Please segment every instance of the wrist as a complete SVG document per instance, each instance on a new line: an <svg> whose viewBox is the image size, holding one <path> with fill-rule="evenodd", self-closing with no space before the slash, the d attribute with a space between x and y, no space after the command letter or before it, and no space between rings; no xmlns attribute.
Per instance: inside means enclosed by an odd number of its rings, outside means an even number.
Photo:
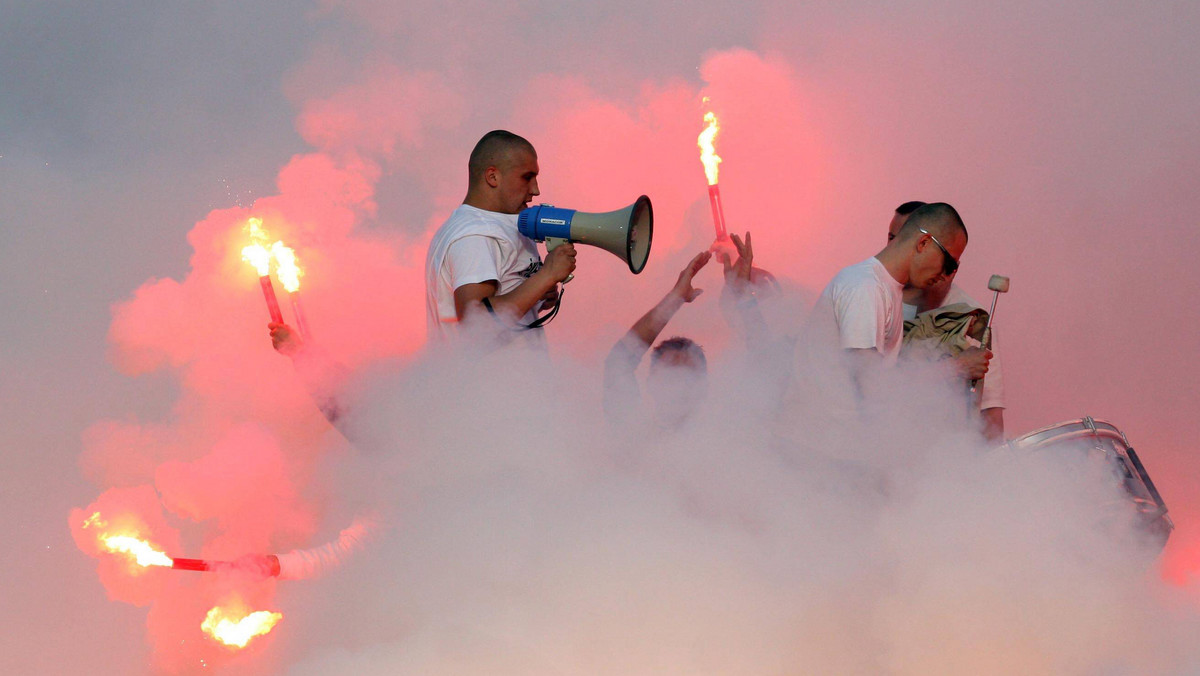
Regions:
<svg viewBox="0 0 1200 676"><path fill-rule="evenodd" d="M682 307L686 302L686 292L677 288L673 288L663 299L659 304L660 307L674 311Z"/></svg>

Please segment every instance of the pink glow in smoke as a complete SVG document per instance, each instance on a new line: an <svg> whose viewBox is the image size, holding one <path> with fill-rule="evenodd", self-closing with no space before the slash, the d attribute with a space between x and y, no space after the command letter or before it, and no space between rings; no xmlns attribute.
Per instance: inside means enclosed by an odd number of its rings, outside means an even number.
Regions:
<svg viewBox="0 0 1200 676"><path fill-rule="evenodd" d="M968 179L946 168L988 156L984 126L961 132L952 146L972 149L972 159L936 147L939 126L914 121L914 147L871 153L874 136L854 137L842 115L871 128L873 112L845 99L833 72L801 73L786 56L735 50L713 53L700 67L702 82L649 79L625 96L607 95L583 76L547 75L523 85L511 109L478 127L470 116L474 102L441 73L405 70L385 60L361 69L354 82L302 100L296 128L315 151L293 157L279 172L276 194L258 200L251 208L214 210L192 228L190 272L181 280L149 280L115 308L110 337L114 361L130 376L165 370L177 376L182 388L167 421L100 420L86 432L83 472L103 490L94 507L135 513L173 552L189 541L195 555L222 558L311 545L327 505L308 496L321 463L337 446L287 362L271 350L254 279L239 258L240 228L249 215L259 215L304 261L307 317L325 348L351 367L418 353L424 345L423 259L428 236L464 192L466 154L480 133L502 126L527 136L540 150L542 201L589 211L616 209L646 191L654 201L656 221L653 258L645 274L635 278L607 253L584 250L567 305L549 333L557 347L594 360L669 287L684 259L709 244L704 181L695 146L704 94L721 116L722 191L731 232L754 231L758 264L801 287L818 290L835 270L881 248L891 208L908 199L945 199L958 205L973 232L961 280L981 300L982 281L993 272L1012 276L1014 292L1001 300L1001 331L1010 390L1009 435L1086 413L1109 418L1130 433L1181 526L1165 556L1170 580L1191 585L1200 567L1200 546L1186 526L1200 516L1194 465L1157 396L1137 397L1121 387L1142 377L1119 363L1141 363L1144 351L1188 359L1177 341L1129 341L1126 328L1112 326L1117 337L1089 353L1088 337L1070 334L1080 315L1060 306L1088 302L1079 285L1067 285L1056 304L1044 300L1055 279L1086 278L1119 242L1117 234L1095 232L1096 255L1059 256L1050 261L1013 254L1032 240L1062 252L1105 210L1074 216L1047 196L1032 207L1012 206L1013 195L996 189L1001 177L988 173ZM264 606L276 598L274 581L202 581L163 574L127 578L101 560L100 579L115 600L150 606L149 631L157 659L168 667L221 658L194 639L197 624L216 596L235 591ZM380 228L379 184L392 171L408 178L436 208L429 218ZM1106 279L1105 312L1139 305L1147 289ZM680 317L678 326L717 348L729 340L715 323ZM1196 395L1165 374L1175 411L1195 409ZM1060 329L1044 330L1040 318L1055 311L1068 317ZM301 91L318 65L299 70L288 90ZM1122 375L1107 382L1094 371L1112 364ZM875 84L874 76L850 74L842 84ZM720 288L713 265L698 285ZM884 128L899 135L901 123L880 113ZM1045 235L1047 222L1060 223L1067 233Z"/></svg>

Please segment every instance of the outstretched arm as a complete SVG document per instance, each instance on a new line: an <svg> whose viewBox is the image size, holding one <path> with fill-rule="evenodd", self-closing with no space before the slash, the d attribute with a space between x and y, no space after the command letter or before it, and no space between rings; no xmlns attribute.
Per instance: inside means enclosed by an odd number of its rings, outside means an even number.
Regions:
<svg viewBox="0 0 1200 676"><path fill-rule="evenodd" d="M680 273L675 285L657 305L639 319L629 331L629 335L638 339L645 347L642 353L651 346L673 316L685 304L693 301L704 291L693 287L693 278L710 260L712 252L706 251L695 256Z"/></svg>
<svg viewBox="0 0 1200 676"><path fill-rule="evenodd" d="M642 358L677 311L686 303L690 303L702 293L702 289L693 288L692 282L695 275L711 259L711 252L705 251L695 256L680 273L675 285L657 305L641 317L621 339L614 345L605 361L604 390L604 408L610 419L620 418L629 406L638 400L640 395L634 373Z"/></svg>

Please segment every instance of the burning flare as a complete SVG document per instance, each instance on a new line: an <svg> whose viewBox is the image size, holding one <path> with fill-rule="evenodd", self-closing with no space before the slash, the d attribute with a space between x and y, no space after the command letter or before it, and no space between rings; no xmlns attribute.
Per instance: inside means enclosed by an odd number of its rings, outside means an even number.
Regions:
<svg viewBox="0 0 1200 676"><path fill-rule="evenodd" d="M300 287L300 277L304 275L297 263L295 252L292 248L286 246L280 241L276 241L271 245L270 254L276 262L276 274L286 290L290 293L296 293Z"/></svg>
<svg viewBox="0 0 1200 676"><path fill-rule="evenodd" d="M260 218L253 217L248 220L244 229L254 242L242 249L242 259L253 265L258 273L261 286L271 319L274 323L283 323L283 318L270 277L270 267L271 253L265 244L269 238L262 226L262 222Z"/></svg>
<svg viewBox="0 0 1200 676"><path fill-rule="evenodd" d="M82 524L85 529L94 526L103 531L96 538L109 552L125 554L133 559L141 567L158 566L172 567L173 563L172 559L153 545L149 541L139 538L137 532L129 533L112 534L106 531L108 524L101 516L100 512L95 512Z"/></svg>
<svg viewBox="0 0 1200 676"><path fill-rule="evenodd" d="M256 611L247 614L218 606L209 610L200 628L216 640L227 646L243 649L255 636L268 634L283 616L282 613L267 611Z"/></svg>
<svg viewBox="0 0 1200 676"><path fill-rule="evenodd" d="M253 217L248 220L244 229L254 243L242 248L242 259L254 266L260 277L264 277L270 275L270 265L271 253L265 244L269 238L262 226L262 222L260 218Z"/></svg>
<svg viewBox="0 0 1200 676"><path fill-rule="evenodd" d="M718 182L719 164L723 161L715 152L715 141L720 128L716 115L711 110L703 117L707 125L698 138L698 145L701 150L701 159L709 185L708 191L715 233L715 239L712 250L732 257L736 252L728 235L725 224ZM709 100L705 96L704 103Z"/></svg>
<svg viewBox="0 0 1200 676"><path fill-rule="evenodd" d="M701 161L704 167L708 183L711 186L718 184L719 165L722 161L721 157L716 154L715 141L720 129L718 120L714 113L710 111L704 115L704 120L707 126L700 134L698 140L698 145L701 150Z"/></svg>

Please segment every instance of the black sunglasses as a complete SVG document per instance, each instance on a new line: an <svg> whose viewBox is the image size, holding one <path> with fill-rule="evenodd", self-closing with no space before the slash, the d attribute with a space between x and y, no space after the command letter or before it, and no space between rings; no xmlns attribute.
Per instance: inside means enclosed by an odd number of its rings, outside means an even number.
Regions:
<svg viewBox="0 0 1200 676"><path fill-rule="evenodd" d="M959 266L958 261L954 259L945 247L939 242L937 238L927 231L922 228L918 228L919 232L928 235L931 239L944 255L943 264L943 275L949 276L955 273Z"/></svg>

